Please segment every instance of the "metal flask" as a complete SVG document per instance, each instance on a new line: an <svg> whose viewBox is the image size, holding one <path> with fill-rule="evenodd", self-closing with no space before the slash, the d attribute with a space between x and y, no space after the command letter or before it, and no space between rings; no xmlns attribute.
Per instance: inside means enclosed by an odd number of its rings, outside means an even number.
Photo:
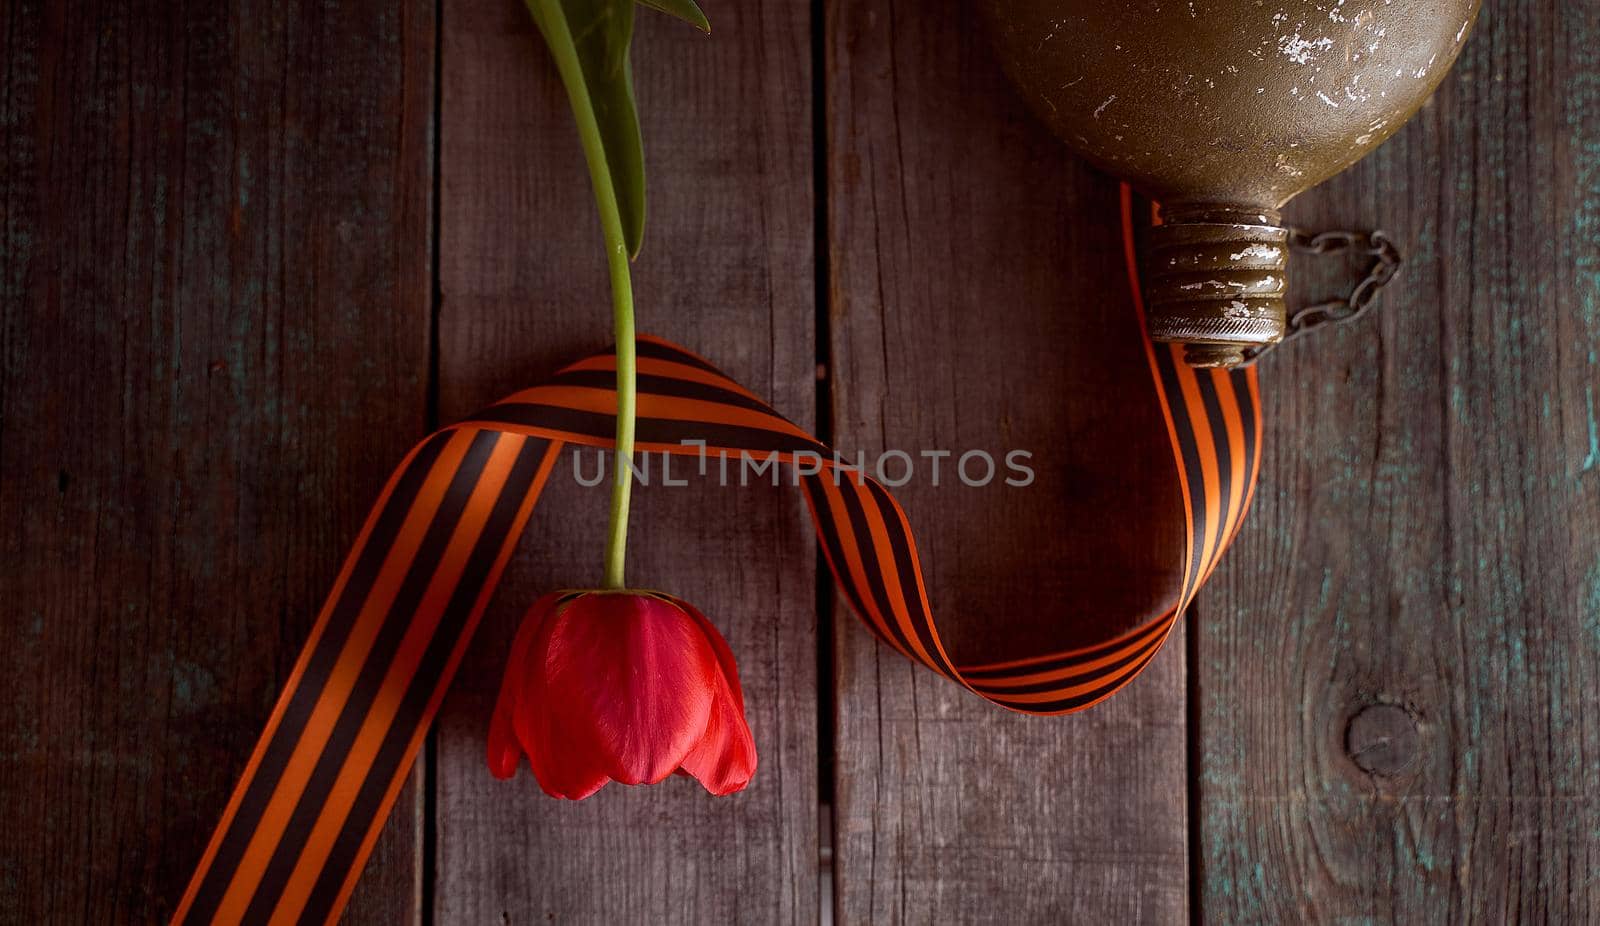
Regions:
<svg viewBox="0 0 1600 926"><path fill-rule="evenodd" d="M1283 338L1288 235L1277 212L1290 198L1348 167L1391 135L1418 110L1452 66L1478 14L1479 0L978 0L1005 69L1042 120L1078 154L1162 204L1163 224L1152 230L1142 272L1150 333L1156 340L1187 343L1186 360L1197 366L1234 366L1251 350Z"/></svg>

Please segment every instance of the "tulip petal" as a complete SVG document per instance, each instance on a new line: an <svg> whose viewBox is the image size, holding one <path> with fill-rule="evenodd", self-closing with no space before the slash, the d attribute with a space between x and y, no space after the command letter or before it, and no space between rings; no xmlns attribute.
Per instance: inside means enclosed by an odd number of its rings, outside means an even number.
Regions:
<svg viewBox="0 0 1600 926"><path fill-rule="evenodd" d="M725 639L710 620L695 606L684 600L659 592L658 596L676 605L693 619L706 635L716 655L723 677L727 681L734 705L741 716L744 716L745 707L741 684L735 657Z"/></svg>
<svg viewBox="0 0 1600 926"><path fill-rule="evenodd" d="M574 601L554 618L544 665L546 711L551 717L552 745L560 744L561 765L581 765L592 771L591 761L600 760L605 775L624 784L656 783L672 773L699 743L709 723L720 674L716 654L697 624L675 605L648 596L616 593L587 595Z"/></svg>
<svg viewBox="0 0 1600 926"><path fill-rule="evenodd" d="M707 791L716 796L724 796L744 789L753 776L757 765L757 754L744 712L737 705L730 686L725 681L714 701L711 719L704 737L696 749L685 758L680 769L698 780Z"/></svg>
<svg viewBox="0 0 1600 926"><path fill-rule="evenodd" d="M526 673L523 684L515 691L512 712L514 729L528 758L530 767L541 789L552 797L580 800L593 794L611 780L604 770L605 757L594 750L585 737L576 735L561 724L563 712L556 708L549 694L547 656L568 609L585 597L569 592L539 625L531 638L526 656Z"/></svg>
<svg viewBox="0 0 1600 926"><path fill-rule="evenodd" d="M692 605L664 594L623 592L565 592L544 596L530 609L516 635L491 723L487 751L491 772L500 778L513 777L522 752L541 788L553 797L584 799L614 780L630 785L655 783L674 773L696 778L711 794L728 794L745 788L757 764L733 654L715 627Z"/></svg>
<svg viewBox="0 0 1600 926"><path fill-rule="evenodd" d="M742 689L733 653L721 634L705 615L690 603L662 593L660 597L675 604L693 619L707 638L717 656L721 677L711 719L701 743L685 758L682 770L698 780L712 794L720 796L742 790L754 774L758 760L745 712Z"/></svg>
<svg viewBox="0 0 1600 926"><path fill-rule="evenodd" d="M492 774L497 778L503 780L513 777L523 750L513 727L514 706L517 692L524 687L526 669L530 662L531 648L538 629L561 597L561 593L551 593L541 597L532 605L520 624L510 649L503 678L492 717L487 743L487 759Z"/></svg>

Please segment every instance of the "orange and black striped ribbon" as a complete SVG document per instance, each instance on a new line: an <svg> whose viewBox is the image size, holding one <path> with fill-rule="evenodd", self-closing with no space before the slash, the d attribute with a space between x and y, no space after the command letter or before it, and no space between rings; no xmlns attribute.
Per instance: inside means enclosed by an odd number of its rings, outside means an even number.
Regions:
<svg viewBox="0 0 1600 926"><path fill-rule="evenodd" d="M390 479L354 545L173 919L178 924L328 922L338 917L407 775L448 684L564 444L612 447L616 359L609 353L588 358L421 442ZM1180 595L1160 616L1093 646L1000 664L954 665L944 646L930 607L909 519L886 488L853 468L836 464L832 451L701 358L663 340L639 340L638 450L690 456L746 452L795 466L829 567L857 615L885 644L998 705L1029 713L1056 714L1083 709L1123 687L1147 665L1232 538L1249 504L1258 468L1261 427L1254 371L1197 371L1181 363L1176 347L1144 343L1181 483L1187 525ZM1139 323L1143 325L1134 257L1132 197L1123 190L1123 221L1129 279Z"/></svg>

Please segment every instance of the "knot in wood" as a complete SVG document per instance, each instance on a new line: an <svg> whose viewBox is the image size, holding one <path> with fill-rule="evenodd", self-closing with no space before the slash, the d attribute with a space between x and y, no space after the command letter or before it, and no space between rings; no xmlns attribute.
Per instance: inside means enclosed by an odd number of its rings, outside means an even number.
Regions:
<svg viewBox="0 0 1600 926"><path fill-rule="evenodd" d="M1403 707L1393 704L1375 704L1363 708L1350 719L1346 730L1345 747L1348 755L1359 768L1372 776L1395 777L1404 774L1415 764L1420 744L1420 733L1416 718Z"/></svg>

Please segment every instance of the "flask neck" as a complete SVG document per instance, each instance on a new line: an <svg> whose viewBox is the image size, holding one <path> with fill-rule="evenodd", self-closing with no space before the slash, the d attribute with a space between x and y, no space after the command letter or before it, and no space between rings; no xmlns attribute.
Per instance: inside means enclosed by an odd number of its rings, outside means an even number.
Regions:
<svg viewBox="0 0 1600 926"><path fill-rule="evenodd" d="M1285 302L1288 235L1276 210L1216 203L1184 204L1163 208L1162 224L1152 229L1144 265L1148 325L1153 340L1187 344L1185 359L1194 366L1231 367L1243 362L1245 349L1281 340L1286 326Z"/></svg>

